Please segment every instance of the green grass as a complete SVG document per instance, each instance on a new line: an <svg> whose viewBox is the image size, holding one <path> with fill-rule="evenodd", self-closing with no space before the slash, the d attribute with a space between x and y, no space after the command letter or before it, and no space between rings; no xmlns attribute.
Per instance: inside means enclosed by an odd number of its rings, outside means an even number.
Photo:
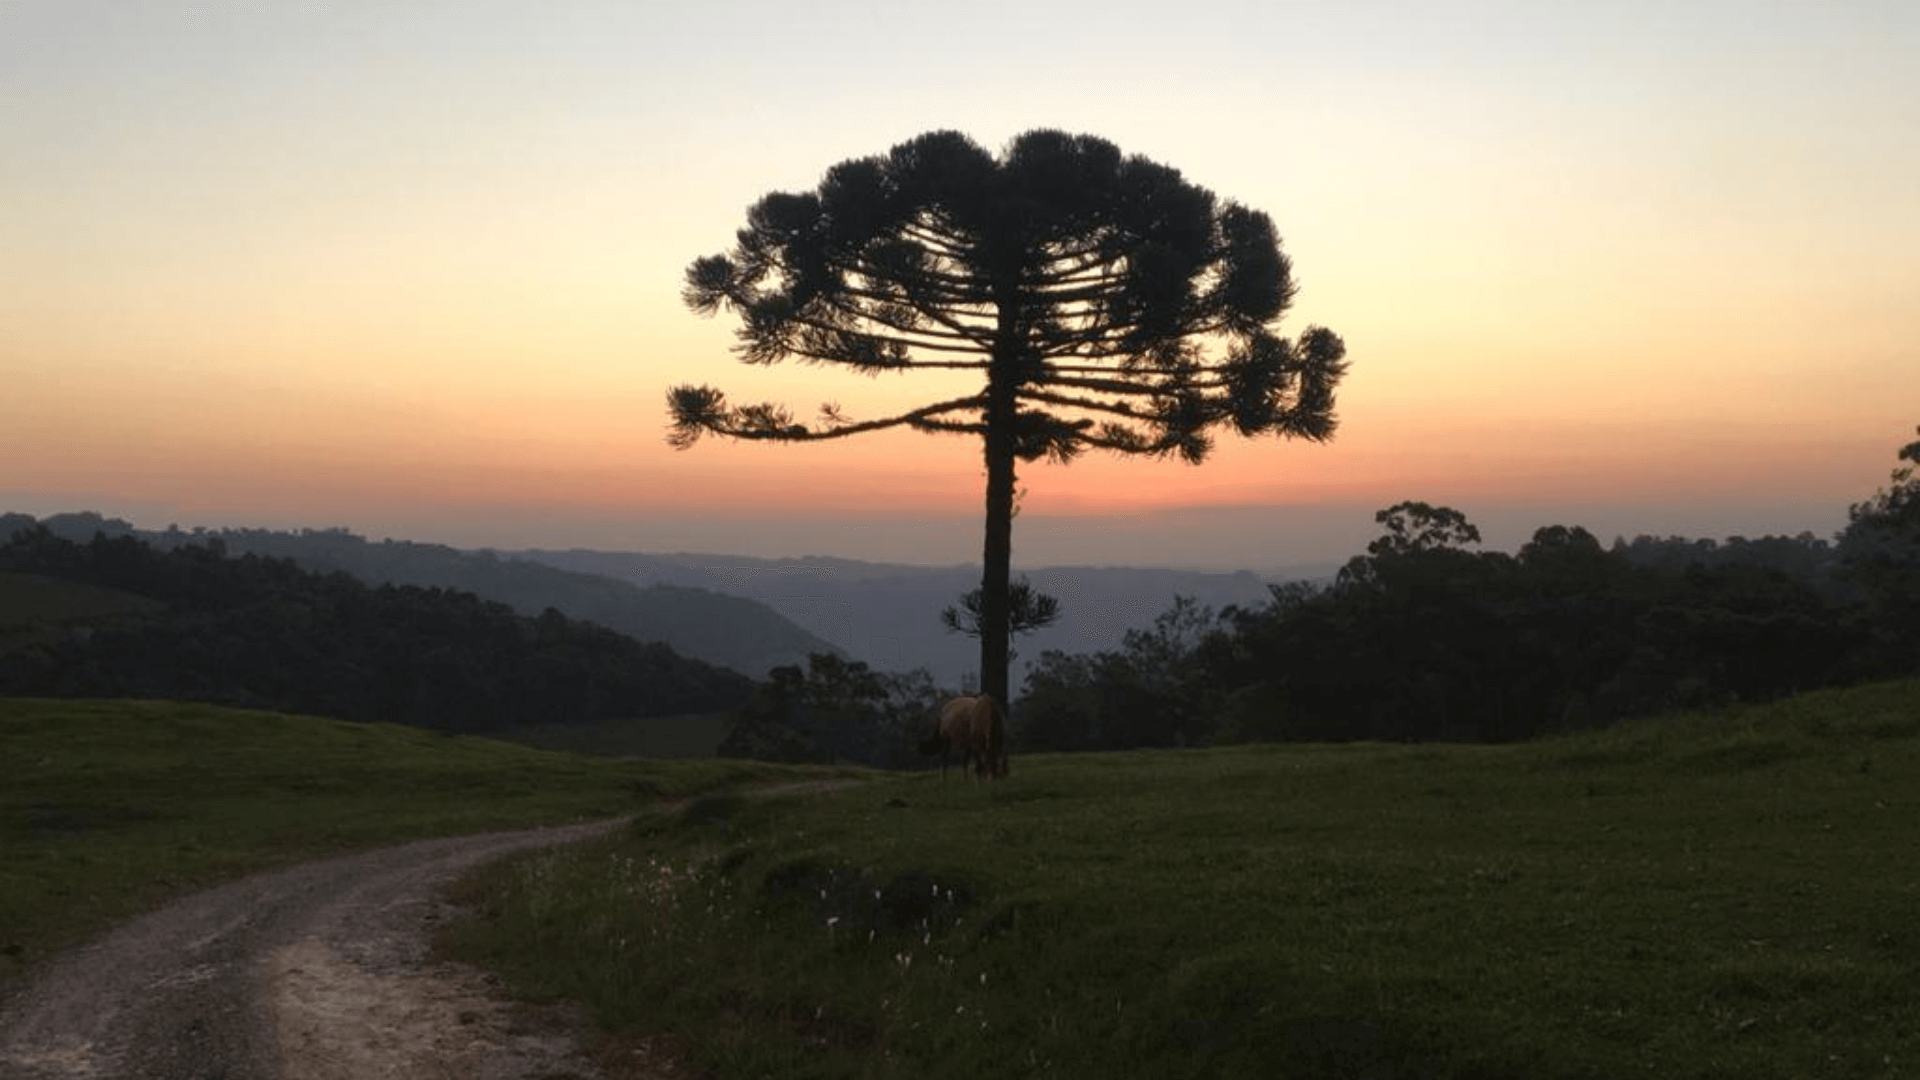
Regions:
<svg viewBox="0 0 1920 1080"><path fill-rule="evenodd" d="M503 739L544 749L601 756L663 758L714 757L729 731L730 717L725 712L630 719L604 719L565 724L518 727L497 734Z"/></svg>
<svg viewBox="0 0 1920 1080"><path fill-rule="evenodd" d="M613 840L501 863L475 880L485 913L449 938L456 954L495 966L522 995L581 999L614 1031L672 1039L696 1069L722 1077L1830 1077L1920 1075L1920 682L1819 693L1761 709L1671 717L1517 746L1284 746L1016 758L1012 779L990 787L926 777L774 800L704 799L675 814L649 815Z"/></svg>
<svg viewBox="0 0 1920 1080"><path fill-rule="evenodd" d="M659 762L584 758L479 738L451 737L407 727L365 724L165 702L0 699L0 980L51 951L177 894L258 869L407 839L616 816L727 784L761 784L822 776L823 770L718 760Z"/></svg>

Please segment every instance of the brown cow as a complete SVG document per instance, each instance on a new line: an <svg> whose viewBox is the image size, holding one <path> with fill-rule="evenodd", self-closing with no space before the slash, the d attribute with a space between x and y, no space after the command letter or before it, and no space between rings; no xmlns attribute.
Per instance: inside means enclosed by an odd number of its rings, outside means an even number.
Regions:
<svg viewBox="0 0 1920 1080"><path fill-rule="evenodd" d="M972 767L975 778L997 779L1006 777L1009 770L1005 728L1006 720L1004 709L989 694L951 698L941 709L934 736L923 745L923 750L940 753L942 757L942 773L944 778L947 752L952 749L959 749L963 756L963 768Z"/></svg>

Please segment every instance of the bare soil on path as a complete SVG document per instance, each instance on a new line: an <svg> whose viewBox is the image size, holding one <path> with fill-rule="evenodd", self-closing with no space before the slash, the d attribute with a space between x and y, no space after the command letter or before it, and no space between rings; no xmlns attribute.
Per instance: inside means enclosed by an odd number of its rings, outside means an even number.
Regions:
<svg viewBox="0 0 1920 1080"><path fill-rule="evenodd" d="M359 1080L454 1077L487 1080L596 1080L607 1074L585 1049L587 1021L575 1012L510 1004L491 976L470 967L433 960L430 943L436 928L455 913L443 896L451 881L489 861L523 850L604 835L620 823L611 822L423 841L266 872L174 901L46 964L0 997L0 1076L8 1080ZM623 1079L645 1074L644 1063L628 1060L617 1071Z"/></svg>

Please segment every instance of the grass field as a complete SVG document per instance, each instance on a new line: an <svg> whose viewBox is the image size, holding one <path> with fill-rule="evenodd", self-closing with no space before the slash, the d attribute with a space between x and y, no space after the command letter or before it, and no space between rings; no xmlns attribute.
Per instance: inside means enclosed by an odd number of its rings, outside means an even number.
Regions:
<svg viewBox="0 0 1920 1080"><path fill-rule="evenodd" d="M678 813L648 815L615 839L499 864L469 884L485 914L448 938L450 950L499 969L522 995L584 1000L610 1029L671 1039L694 1069L722 1077L1776 1077L1920 1076L1920 682L1813 694L1770 707L1648 720L1592 733L1512 746L1285 746L1016 758L1011 779L989 787L925 776L775 800L704 797Z"/></svg>
<svg viewBox="0 0 1920 1080"><path fill-rule="evenodd" d="M730 783L751 784L820 777L824 770L714 760L653 762L585 758L481 739L446 736L408 727L361 724L176 703L0 699L0 980L47 953L176 894L255 870L332 853L415 838L617 816Z"/></svg>

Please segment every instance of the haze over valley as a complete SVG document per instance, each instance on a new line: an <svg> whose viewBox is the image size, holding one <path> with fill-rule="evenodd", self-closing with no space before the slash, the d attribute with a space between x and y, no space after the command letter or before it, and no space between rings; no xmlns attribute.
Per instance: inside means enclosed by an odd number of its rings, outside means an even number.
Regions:
<svg viewBox="0 0 1920 1080"><path fill-rule="evenodd" d="M769 560L726 554L565 551L466 551L430 542L367 539L338 528L283 531L252 529L140 529L125 520L84 513L48 516L43 522L56 534L83 543L98 533L136 536L164 547L219 540L230 554L254 553L292 559L313 570L345 570L364 581L466 589L534 616L549 606L647 641L665 641L681 653L760 678L775 665L804 665L813 652L831 653L897 673L924 667L943 685L959 689L978 669L978 642L944 630L936 615L980 584L979 566L930 567L823 558ZM1050 567L1026 574L1035 586L1061 600L1064 614L1060 622L1018 640L1017 672L1048 649L1080 653L1116 648L1127 630L1146 628L1181 595L1213 608L1262 605L1269 599L1268 580L1245 571L1235 574L1115 567ZM27 525L29 514L0 515L0 533ZM1302 567L1297 577L1330 577L1337 565Z"/></svg>

